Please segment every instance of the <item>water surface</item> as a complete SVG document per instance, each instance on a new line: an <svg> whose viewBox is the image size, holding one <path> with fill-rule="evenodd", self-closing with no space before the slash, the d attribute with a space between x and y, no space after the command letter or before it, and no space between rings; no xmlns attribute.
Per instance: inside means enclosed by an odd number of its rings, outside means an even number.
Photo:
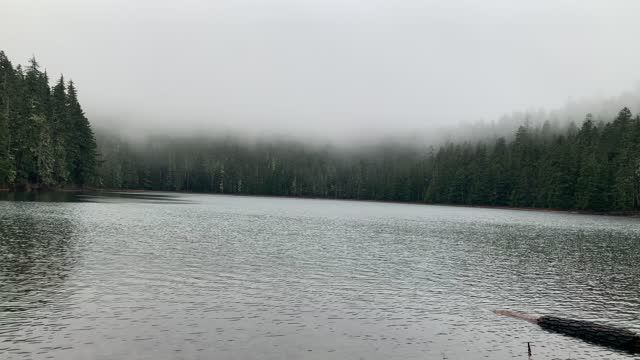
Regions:
<svg viewBox="0 0 640 360"><path fill-rule="evenodd" d="M562 315L611 323L640 330L640 219L543 212L339 201L173 194L142 193L26 196L4 195L0 205L0 359L375 359L527 359L525 341L533 343L533 359L625 359L628 355L541 330L536 325L495 315L493 309L510 308L533 313Z"/></svg>

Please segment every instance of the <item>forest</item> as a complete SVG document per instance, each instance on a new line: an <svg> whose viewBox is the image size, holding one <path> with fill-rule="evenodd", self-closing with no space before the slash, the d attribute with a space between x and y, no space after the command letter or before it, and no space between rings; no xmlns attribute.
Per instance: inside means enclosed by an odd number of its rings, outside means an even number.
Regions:
<svg viewBox="0 0 640 360"><path fill-rule="evenodd" d="M625 108L610 122L596 121L588 114L580 128L572 124L561 133L554 132L549 122L537 127L522 125L511 139L499 138L489 141L449 143L437 148L395 144L371 146L356 150L346 151L334 147L306 145L300 142L261 142L250 144L233 138L174 140L159 137L142 144L132 144L115 137L105 137L98 142L103 163L98 172L101 187L117 189L140 189L213 193L287 196L471 205L549 208L599 211L632 211L640 208L640 119Z"/></svg>
<svg viewBox="0 0 640 360"><path fill-rule="evenodd" d="M6 187L20 191L56 189L65 188L82 188L92 181L96 168L96 143L90 124L78 102L77 90L72 80L66 83L62 75L54 86L50 88L48 73L42 71L34 57L24 69L19 65L14 67L4 52L0 50L0 188Z"/></svg>
<svg viewBox="0 0 640 360"><path fill-rule="evenodd" d="M488 137L471 141L445 143L438 146L392 143L361 146L355 149L307 144L301 141L264 139L252 142L230 136L204 136L199 138L151 137L143 141L133 141L107 132L97 133L97 141L77 99L77 91L73 82L65 83L63 77L50 89L46 72L41 72L34 58L26 68L13 67L5 55L0 54L0 186L18 190L32 189L87 188L170 191L391 201L458 205L526 207L604 212L640 211L640 118L626 108L621 109L616 117L605 121L586 114L583 123L559 128L547 122L534 126L525 121L511 137Z"/></svg>

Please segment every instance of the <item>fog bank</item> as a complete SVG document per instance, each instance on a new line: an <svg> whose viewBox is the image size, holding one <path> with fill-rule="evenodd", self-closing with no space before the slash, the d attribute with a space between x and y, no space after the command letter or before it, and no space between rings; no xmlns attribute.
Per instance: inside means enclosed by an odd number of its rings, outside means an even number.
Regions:
<svg viewBox="0 0 640 360"><path fill-rule="evenodd" d="M255 136L283 135L345 142L397 135L444 138L441 128L464 137L462 130L479 121L499 123L502 114L531 109L558 109L573 98L610 97L632 88L640 76L640 49L635 45L640 23L637 18L640 3L627 1L454 1L260 0L179 1L63 0L52 2L25 0L5 5L0 13L0 43L5 52L24 63L34 53L53 78L62 72L76 81L88 117L99 128L112 128L128 134L240 133Z"/></svg>

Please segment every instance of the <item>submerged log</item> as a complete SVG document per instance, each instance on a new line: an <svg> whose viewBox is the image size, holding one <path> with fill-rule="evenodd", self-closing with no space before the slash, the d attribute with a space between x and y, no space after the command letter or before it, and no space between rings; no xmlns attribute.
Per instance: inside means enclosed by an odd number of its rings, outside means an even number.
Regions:
<svg viewBox="0 0 640 360"><path fill-rule="evenodd" d="M633 353L640 353L640 334L630 330L609 325L597 323L589 321L569 319L553 316L539 316L521 313L508 310L497 310L496 313L528 321L537 324L544 329L574 337L593 343Z"/></svg>
<svg viewBox="0 0 640 360"><path fill-rule="evenodd" d="M567 319L554 316L540 316L537 322L540 327L551 331L568 335L590 342L634 353L640 353L640 335L630 330L608 325L595 323L590 321Z"/></svg>

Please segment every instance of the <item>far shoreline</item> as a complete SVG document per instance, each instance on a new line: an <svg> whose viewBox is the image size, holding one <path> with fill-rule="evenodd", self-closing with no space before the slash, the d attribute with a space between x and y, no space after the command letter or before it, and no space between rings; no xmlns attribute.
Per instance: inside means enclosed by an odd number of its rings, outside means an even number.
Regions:
<svg viewBox="0 0 640 360"><path fill-rule="evenodd" d="M368 202L377 203L402 204L470 208L526 211L561 213L567 214L590 215L625 217L640 217L640 211L607 211L603 212L588 210L562 209L527 207L519 207L499 205L479 205L436 203L430 203L410 201L385 200L365 199L355 199L331 197L298 196L280 195L247 194L229 193L216 193L187 191L165 190L131 189L113 189L88 187L86 188L71 188L23 191L13 191L7 188L0 188L0 193L15 193L26 194L49 193L96 193L103 192L122 193L135 192L158 193L192 194L201 195L216 195L246 197L279 198L282 199L302 199L338 201Z"/></svg>

